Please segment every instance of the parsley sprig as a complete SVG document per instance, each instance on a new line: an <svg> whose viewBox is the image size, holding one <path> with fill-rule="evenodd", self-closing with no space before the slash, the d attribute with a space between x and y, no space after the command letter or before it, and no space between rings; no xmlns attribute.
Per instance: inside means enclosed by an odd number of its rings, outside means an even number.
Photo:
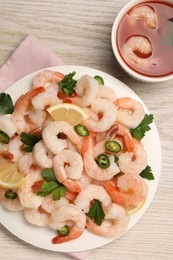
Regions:
<svg viewBox="0 0 173 260"><path fill-rule="evenodd" d="M96 224L100 226L102 223L103 218L104 220L105 215L100 201L98 200L94 200L94 204L91 207L88 213L88 217L89 215L90 219L93 219L93 217L95 221L96 223Z"/></svg>
<svg viewBox="0 0 173 260"><path fill-rule="evenodd" d="M1 93L0 96L0 115L7 114L12 114L14 110L13 102L9 94L3 93Z"/></svg>
<svg viewBox="0 0 173 260"><path fill-rule="evenodd" d="M147 165L146 167L140 174L141 177L149 180L154 180L154 175L153 175L151 167Z"/></svg>
<svg viewBox="0 0 173 260"><path fill-rule="evenodd" d="M73 73L68 73L70 74L66 75L64 79L58 83L59 86L65 95L68 96L72 95L75 91L74 87L76 86L76 80L73 79L73 78L76 73L77 72L71 72Z"/></svg>
<svg viewBox="0 0 173 260"><path fill-rule="evenodd" d="M134 129L131 129L130 131L133 137L135 137L139 142L145 135L145 133L151 129L149 125L150 124L153 122L153 118L154 119L152 114L146 114L144 118L140 124L139 125L139 126Z"/></svg>
<svg viewBox="0 0 173 260"><path fill-rule="evenodd" d="M41 186L41 190L37 192L37 195L43 197L47 196L51 194L52 194L52 196L55 201L60 199L61 196L65 196L67 191L65 186L61 184L57 181L52 169L45 168L47 169L42 170L41 174L44 180Z"/></svg>
<svg viewBox="0 0 173 260"><path fill-rule="evenodd" d="M35 145L41 138L40 138L37 136L23 132L22 132L20 136L21 137L21 141L28 146L26 146L21 150L27 152L32 152Z"/></svg>

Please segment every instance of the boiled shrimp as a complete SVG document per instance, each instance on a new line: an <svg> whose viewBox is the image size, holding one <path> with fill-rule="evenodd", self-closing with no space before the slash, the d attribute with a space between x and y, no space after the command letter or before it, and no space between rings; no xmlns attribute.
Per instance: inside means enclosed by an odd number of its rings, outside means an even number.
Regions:
<svg viewBox="0 0 173 260"><path fill-rule="evenodd" d="M146 168L147 164L147 154L142 144L133 138L134 141L133 142L135 146L134 147L134 151L129 153L130 152L121 153L119 156L118 164L121 171L127 174L139 174Z"/></svg>
<svg viewBox="0 0 173 260"><path fill-rule="evenodd" d="M37 88L41 86L46 87L51 84L53 83L57 83L64 79L64 74L63 74L59 72L48 70L44 70L38 74L33 78L32 83L32 87L33 89Z"/></svg>
<svg viewBox="0 0 173 260"><path fill-rule="evenodd" d="M33 192L32 187L35 183L36 182L42 180L41 174L39 170L35 170L37 171L31 171L25 178L25 180L23 184L19 187L18 191L18 195L20 199L20 202L24 207L36 209L42 204L43 198L39 196Z"/></svg>
<svg viewBox="0 0 173 260"><path fill-rule="evenodd" d="M42 131L45 122L46 122L48 114L44 111L39 111L31 110L30 112L29 110L27 117L28 117L27 120L30 130L30 133L35 131L37 129L41 129Z"/></svg>
<svg viewBox="0 0 173 260"><path fill-rule="evenodd" d="M73 181L79 179L80 179L82 175L83 169L83 163L82 158L79 153L69 150L64 150L59 154L54 157L53 161L54 169L54 173L56 177L59 182L64 184L70 191L79 192L80 190L80 188L78 184Z"/></svg>
<svg viewBox="0 0 173 260"><path fill-rule="evenodd" d="M105 153L105 150L108 154L110 152L106 150L105 145L105 144L107 140L105 140L107 139L103 140L99 142L96 144L95 145L93 149L93 154L94 158L97 158L100 154ZM113 141L115 141L120 144L121 147L123 147L123 145L122 141L117 138L114 138ZM116 156L120 154L118 153L116 153Z"/></svg>
<svg viewBox="0 0 173 260"><path fill-rule="evenodd" d="M62 139L58 139L57 136L60 133L64 133L72 142L76 144L79 150L81 149L82 145L82 141L81 137L77 134L72 126L66 122L62 121L55 121L48 123L48 124L44 129L42 133L43 140L48 149L54 154L58 154L62 152L68 145L66 140Z"/></svg>
<svg viewBox="0 0 173 260"><path fill-rule="evenodd" d="M115 139L116 135L118 135L122 136L126 146L128 152L133 152L134 148L134 143L133 139L134 140L130 132L129 128L120 123L116 122L116 124L108 131L106 135L106 139L113 139L111 140Z"/></svg>
<svg viewBox="0 0 173 260"><path fill-rule="evenodd" d="M14 157L13 157L12 161L14 162L18 162L23 155L24 154L21 150L21 148L23 144L19 135L18 135L12 140L11 140L8 146L8 151L13 154Z"/></svg>
<svg viewBox="0 0 173 260"><path fill-rule="evenodd" d="M56 244L59 243L63 243L77 238L82 235L83 232L85 228L86 222L86 218L85 214L76 206L71 204L69 205L60 206L59 209L58 209L51 214L50 221L49 223L50 227L54 229L55 230L63 228L66 224L69 227L70 231L70 233L66 236L62 236L60 235L54 238L53 237L52 243Z"/></svg>
<svg viewBox="0 0 173 260"><path fill-rule="evenodd" d="M109 158L110 162L110 166L106 169L104 169L100 168L96 162L94 157L93 144L93 138L89 136L90 137L85 138L83 146L83 157L84 167L87 174L92 178L99 181L103 181L111 179L112 177L120 171L117 165L114 161L114 155L110 155Z"/></svg>
<svg viewBox="0 0 173 260"><path fill-rule="evenodd" d="M115 103L118 108L117 115L117 121L126 126L129 128L136 128L141 122L145 115L144 109L141 103L131 98L118 98Z"/></svg>
<svg viewBox="0 0 173 260"><path fill-rule="evenodd" d="M52 154L49 151L42 140L41 140L37 143L36 143L33 149L33 158L37 165L41 166L43 168L52 168L53 166L53 161L51 157Z"/></svg>
<svg viewBox="0 0 173 260"><path fill-rule="evenodd" d="M31 153L27 153L25 154L19 159L18 163L19 171L25 176L29 174L30 172L31 166L35 164L34 163L33 154Z"/></svg>
<svg viewBox="0 0 173 260"><path fill-rule="evenodd" d="M125 175L118 177L118 178L116 186L112 181L108 181L103 184L103 185L111 197L114 202L119 204L123 206L128 209L131 209L137 207L140 203L146 199L147 195L147 186L145 182L141 176L137 175L129 174L125 174Z"/></svg>
<svg viewBox="0 0 173 260"><path fill-rule="evenodd" d="M12 120L18 130L19 134L21 132L28 132L30 131L30 127L27 121L26 116L30 106L32 98L40 93L44 92L46 90L42 87L32 90L21 96L20 97L17 101L15 105L13 114L12 115Z"/></svg>
<svg viewBox="0 0 173 260"><path fill-rule="evenodd" d="M83 171L81 178L76 181L76 182L80 187L81 191L82 190L87 187L91 182L92 184L93 179L88 175L87 175L85 171Z"/></svg>
<svg viewBox="0 0 173 260"><path fill-rule="evenodd" d="M100 226L95 223L95 222L88 217L87 218L86 226L91 232L96 234L99 235L107 237L117 237L124 233L126 231L129 221L129 217L127 214L126 210L121 206L117 204L113 203L111 203L104 211L105 215L104 220L103 220L101 225Z"/></svg>
<svg viewBox="0 0 173 260"><path fill-rule="evenodd" d="M95 200L99 200L102 204L103 209L104 208L107 208L111 203L112 201L110 196L106 190L101 186L96 185L92 184L90 184L78 194L74 202L75 206L76 205L86 213L88 213L89 212L91 200L92 202L95 198Z"/></svg>
<svg viewBox="0 0 173 260"><path fill-rule="evenodd" d="M150 42L146 37L142 36L130 36L122 47L122 52L123 56L126 60L134 63L138 65L150 66L152 67L156 65L157 60L155 59L149 59L152 53L152 46Z"/></svg>
<svg viewBox="0 0 173 260"><path fill-rule="evenodd" d="M38 209L26 208L25 207L24 214L24 215L26 219L30 224L35 225L40 227L47 226L49 224L50 214L49 214L43 210L39 208Z"/></svg>
<svg viewBox="0 0 173 260"><path fill-rule="evenodd" d="M140 18L144 19L144 21L147 27L151 29L155 29L157 24L156 14L154 10L150 6L146 5L140 5L142 6L138 6L132 9L129 14L130 17L136 20L136 19L140 19Z"/></svg>
<svg viewBox="0 0 173 260"><path fill-rule="evenodd" d="M96 99L92 102L91 107L91 109L97 113L103 114L102 115L101 119L97 120L90 118L82 122L82 124L86 126L90 131L97 132L102 132L106 131L111 128L116 121L117 115L117 110L114 104L109 101L105 99Z"/></svg>
<svg viewBox="0 0 173 260"><path fill-rule="evenodd" d="M113 103L114 102L116 101L117 97L114 90L106 86L102 85L101 87L100 85L99 91L97 97L98 98L103 98Z"/></svg>
<svg viewBox="0 0 173 260"><path fill-rule="evenodd" d="M13 123L11 118L6 115L1 115L0 118L0 130L4 132L10 137L12 137L17 131L17 129L14 123Z"/></svg>
<svg viewBox="0 0 173 260"><path fill-rule="evenodd" d="M80 102L80 106L86 107L90 105L91 105L92 101L93 102L97 95L99 90L99 87L97 81L92 77L88 75L83 75L77 82L75 89L76 92L80 98L78 98L78 102Z"/></svg>
<svg viewBox="0 0 173 260"><path fill-rule="evenodd" d="M0 203L4 208L9 210L12 211L21 211L25 208L21 205L18 195L15 199L7 199L4 195L7 190L8 189L5 189L1 187L0 188ZM15 190L14 191L15 193Z"/></svg>
<svg viewBox="0 0 173 260"><path fill-rule="evenodd" d="M50 84L45 90L45 92L39 94L33 98L32 99L31 101L33 106L35 110L39 110L40 111L44 110L46 106L51 106L62 102L57 96L58 92L58 88L57 84Z"/></svg>
<svg viewBox="0 0 173 260"><path fill-rule="evenodd" d="M60 207L60 206L69 204L69 200L65 199L67 198L61 197L60 198L60 199L55 201L52 196L53 195L48 195L50 196L46 196L43 201L41 205L41 206L45 211L49 213L53 213L54 211Z"/></svg>

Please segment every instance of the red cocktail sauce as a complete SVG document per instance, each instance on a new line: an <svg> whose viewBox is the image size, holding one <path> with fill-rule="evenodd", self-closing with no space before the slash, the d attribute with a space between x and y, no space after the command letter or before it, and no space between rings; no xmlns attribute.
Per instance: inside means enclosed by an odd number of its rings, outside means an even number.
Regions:
<svg viewBox="0 0 173 260"><path fill-rule="evenodd" d="M130 68L139 73L146 76L156 77L169 75L173 73L173 4L165 2L159 1L151 1L139 4L134 7L125 14L120 23L118 28L117 39L116 39L119 52L121 56L124 61ZM143 36L147 38L150 42L152 46L152 53L147 57L142 57L138 51L134 52L142 59L145 59L146 63L136 63L128 60L123 56L122 47L130 36ZM139 18L132 23L131 24L129 14L133 8L143 5L151 7L155 11L157 20L156 28L152 29L148 28L144 22L144 18ZM148 60L153 61L152 66L147 65Z"/></svg>

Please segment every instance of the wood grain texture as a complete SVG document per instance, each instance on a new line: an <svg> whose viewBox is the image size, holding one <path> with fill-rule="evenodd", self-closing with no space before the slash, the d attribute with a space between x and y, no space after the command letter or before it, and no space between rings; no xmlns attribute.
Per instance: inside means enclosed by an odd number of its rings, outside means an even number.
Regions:
<svg viewBox="0 0 173 260"><path fill-rule="evenodd" d="M124 0L109 0L105 1L101 0L96 1L90 0L35 0L31 1L23 0L0 0L0 66L5 62L16 47L25 36L30 33L34 34L47 45L69 65L78 65L92 67L101 70L118 78L126 84L139 95L155 118L161 140L162 152L162 172L159 185L153 201L141 220L127 233L117 240L103 247L93 250L88 257L88 259L133 260L169 260L173 259L173 130L173 80L164 83L150 84L141 83L129 77L119 66L112 53L110 37L112 24L117 14L124 5L130 1ZM13 259L16 260L30 259L35 260L41 258L42 260L57 259L72 259L66 254L57 255L57 253L39 249L24 242L14 236L1 225L0 240L0 259L5 260Z"/></svg>

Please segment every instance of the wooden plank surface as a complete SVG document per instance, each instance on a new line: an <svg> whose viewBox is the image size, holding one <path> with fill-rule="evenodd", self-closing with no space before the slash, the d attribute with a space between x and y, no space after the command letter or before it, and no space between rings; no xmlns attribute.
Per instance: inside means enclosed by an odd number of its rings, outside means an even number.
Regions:
<svg viewBox="0 0 173 260"><path fill-rule="evenodd" d="M4 63L19 43L27 34L32 33L51 48L57 55L63 59L66 64L86 66L98 69L116 77L126 84L139 95L155 118L161 140L162 152L162 172L160 182L154 198L150 206L140 221L127 233L117 240L101 248L96 249L91 252L87 259L139 260L169 260L173 259L173 130L173 80L164 83L150 84L138 82L127 75L119 66L112 53L110 37L112 24L117 14L124 5L130 1L124 0L109 0L105 1L101 0L96 1L90 0L35 0L31 1L23 0L0 0L0 66ZM57 253L39 249L24 242L13 235L1 225L0 240L0 259L5 260L13 259L17 260L30 259L35 260L41 258L42 260L55 259L70 259L69 255L57 255Z"/></svg>

